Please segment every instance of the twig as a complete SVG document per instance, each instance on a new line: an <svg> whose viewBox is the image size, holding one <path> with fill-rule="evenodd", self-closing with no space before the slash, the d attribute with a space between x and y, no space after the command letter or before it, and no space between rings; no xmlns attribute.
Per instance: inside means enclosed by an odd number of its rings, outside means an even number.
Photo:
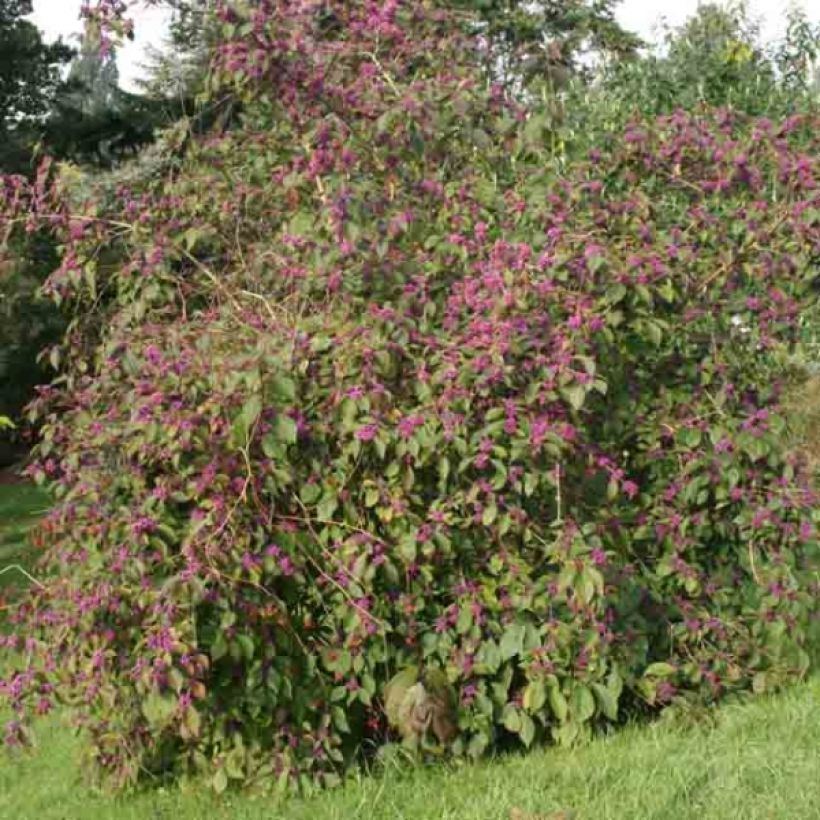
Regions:
<svg viewBox="0 0 820 820"><path fill-rule="evenodd" d="M12 570L16 570L26 577L30 581L42 590L46 590L48 588L35 578L22 567L18 563L4 567L0 572L0 576Z"/></svg>

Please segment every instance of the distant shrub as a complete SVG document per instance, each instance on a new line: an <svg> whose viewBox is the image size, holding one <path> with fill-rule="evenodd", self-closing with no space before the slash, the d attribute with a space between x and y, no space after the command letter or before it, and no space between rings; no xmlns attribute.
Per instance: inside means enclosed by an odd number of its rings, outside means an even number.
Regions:
<svg viewBox="0 0 820 820"><path fill-rule="evenodd" d="M332 783L358 756L400 732L410 743L475 756L507 742L574 741L622 713L778 686L808 669L807 637L818 608L817 500L801 460L785 452L780 398L801 309L810 301L820 234L816 120L754 121L722 111L639 122L558 177L543 148L545 119L482 87L447 15L410 4L333 3L334 25L294 4L260 8L250 22L226 8L217 75L244 103L242 128L192 143L180 171L70 211L58 189L31 194L32 218L56 221L65 251L47 287L77 312L61 356L62 376L37 403L44 434L34 475L54 484L58 504L40 531L46 546L44 584L14 615L19 632L8 641L28 659L1 686L12 706L43 712L57 700L77 709L97 771L126 784L144 772L208 772L215 788L270 779L283 787ZM13 722L8 739L25 739L25 723Z"/></svg>

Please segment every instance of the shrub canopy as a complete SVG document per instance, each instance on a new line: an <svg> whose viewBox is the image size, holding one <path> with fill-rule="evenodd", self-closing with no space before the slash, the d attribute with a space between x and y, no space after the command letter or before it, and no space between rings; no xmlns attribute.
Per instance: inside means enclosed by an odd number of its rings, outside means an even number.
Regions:
<svg viewBox="0 0 820 820"><path fill-rule="evenodd" d="M60 375L35 406L44 431L34 474L54 485L58 503L38 535L44 550L43 582L12 617L18 631L4 641L26 659L1 685L16 708L47 711L55 700L76 707L98 772L132 783L142 771L207 772L218 791L232 781L327 785L366 751L398 733L424 748L473 755L513 741L573 741L622 714L774 687L808 668L807 644L818 601L815 494L799 457L784 452L780 401L801 310L810 302L820 239L816 119L754 120L721 110L639 121L559 175L550 159L546 118L487 87L459 22L429 3L223 4L213 94L242 102L241 127L185 142L185 158L164 173L75 201L44 172L32 188L5 194L6 212L53 225L63 241L62 258L47 288L76 315L59 357ZM15 720L6 733L19 741L28 730Z"/></svg>

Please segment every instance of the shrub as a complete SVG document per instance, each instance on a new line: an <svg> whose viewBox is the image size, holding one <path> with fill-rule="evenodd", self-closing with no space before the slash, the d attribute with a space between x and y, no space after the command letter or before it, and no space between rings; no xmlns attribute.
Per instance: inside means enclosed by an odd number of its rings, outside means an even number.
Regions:
<svg viewBox="0 0 820 820"><path fill-rule="evenodd" d="M61 357L62 376L36 404L44 432L34 475L54 485L57 505L42 528L44 583L14 615L24 661L1 687L17 710L48 711L56 700L76 709L97 772L127 784L144 772L207 773L219 792L231 782L275 782L282 788L332 783L361 755L397 733L428 750L474 755L510 742L573 741L622 714L775 687L808 669L807 640L817 613L816 497L800 459L785 452L780 400L802 308L811 301L819 234L816 120L796 117L776 124L719 111L639 122L558 177L543 144L544 119L484 87L450 16L419 4L337 3L331 23L305 5L265 4L251 16L226 6L214 75L245 108L240 129L191 142L180 172L69 208L59 185L31 194L30 217L55 223L65 250L47 286L77 312ZM27 727L17 720L6 731L11 742L26 739Z"/></svg>

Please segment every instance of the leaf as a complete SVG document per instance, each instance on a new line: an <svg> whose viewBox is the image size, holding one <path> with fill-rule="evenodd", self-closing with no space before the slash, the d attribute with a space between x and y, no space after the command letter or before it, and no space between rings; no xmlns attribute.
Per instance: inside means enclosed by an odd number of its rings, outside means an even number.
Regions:
<svg viewBox="0 0 820 820"><path fill-rule="evenodd" d="M389 724L394 728L399 728L400 708L409 689L417 683L419 674L418 666L410 666L394 675L384 688L384 697L385 711Z"/></svg>
<svg viewBox="0 0 820 820"><path fill-rule="evenodd" d="M498 507L493 503L484 508L482 516L482 524L485 526L491 526L496 519L498 514Z"/></svg>
<svg viewBox="0 0 820 820"><path fill-rule="evenodd" d="M561 393L575 411L580 410L584 403L586 396L586 390L584 386L579 384L574 385L561 388Z"/></svg>
<svg viewBox="0 0 820 820"><path fill-rule="evenodd" d="M521 715L517 709L510 704L506 704L502 713L502 724L511 733L516 734L520 731L521 725Z"/></svg>
<svg viewBox="0 0 820 820"><path fill-rule="evenodd" d="M226 789L228 785L228 778L227 774L223 768L219 768L214 775L211 781L212 786L215 792L221 795Z"/></svg>
<svg viewBox="0 0 820 820"><path fill-rule="evenodd" d="M533 741L535 733L535 725L531 717L524 712L519 713L520 725L518 732L525 746L529 748Z"/></svg>
<svg viewBox="0 0 820 820"><path fill-rule="evenodd" d="M255 645L253 640L248 634L241 634L236 637L237 641L242 650L243 654L248 661L252 660L255 652Z"/></svg>
<svg viewBox="0 0 820 820"><path fill-rule="evenodd" d="M210 656L213 661L217 661L226 655L227 651L227 643L224 636L224 633L219 632L216 636L210 649Z"/></svg>
<svg viewBox="0 0 820 820"><path fill-rule="evenodd" d="M462 606L459 612L456 624L456 631L460 634L466 634L470 629L473 623L473 616L470 607L466 606Z"/></svg>
<svg viewBox="0 0 820 820"><path fill-rule="evenodd" d="M525 689L523 695L523 705L526 710L531 713L537 713L542 709L546 702L547 695L545 685L543 679L537 679L530 682Z"/></svg>
<svg viewBox="0 0 820 820"><path fill-rule="evenodd" d="M471 738L467 746L467 753L471 758L476 759L480 758L484 753L489 745L489 739L488 734L482 731L478 731Z"/></svg>
<svg viewBox="0 0 820 820"><path fill-rule="evenodd" d="M539 480L538 474L529 472L525 474L524 479L524 487L523 487L525 496L530 497L538 486Z"/></svg>
<svg viewBox="0 0 820 820"><path fill-rule="evenodd" d="M177 699L169 695L161 695L153 691L142 704L142 712L149 724L155 729L162 729L170 720L177 709Z"/></svg>
<svg viewBox="0 0 820 820"><path fill-rule="evenodd" d="M583 602L588 604L595 595L596 587L593 575L591 569L587 567L576 577L576 588Z"/></svg>
<svg viewBox="0 0 820 820"><path fill-rule="evenodd" d="M186 728L191 737L196 738L200 737L201 727L201 717L198 711L194 707L190 706L186 710L184 716L183 721Z"/></svg>
<svg viewBox="0 0 820 820"><path fill-rule="evenodd" d="M398 552L407 564L411 564L416 560L417 554L417 540L415 532L410 532L403 536L398 543Z"/></svg>
<svg viewBox="0 0 820 820"><path fill-rule="evenodd" d="M579 723L583 723L591 719L595 712L595 700L590 689L582 685L576 685L571 695L573 719Z"/></svg>
<svg viewBox="0 0 820 820"><path fill-rule="evenodd" d="M623 300L626 295L626 285L622 284L620 282L607 288L606 295L606 300L612 305L616 305Z"/></svg>
<svg viewBox="0 0 820 820"><path fill-rule="evenodd" d="M645 324L648 336L652 343L656 346L660 346L663 336L662 328L657 324L648 320Z"/></svg>
<svg viewBox="0 0 820 820"><path fill-rule="evenodd" d="M350 727L344 710L339 706L334 706L331 711L334 727L341 732L346 733L350 733Z"/></svg>
<svg viewBox="0 0 820 820"><path fill-rule="evenodd" d="M301 500L306 504L314 504L319 498L322 492L320 484L310 483L302 486L300 493Z"/></svg>
<svg viewBox="0 0 820 820"><path fill-rule="evenodd" d="M644 673L645 676L654 677L668 677L676 673L676 668L671 664L664 662L655 662L648 666Z"/></svg>
<svg viewBox="0 0 820 820"><path fill-rule="evenodd" d="M616 695L608 688L601 684L596 682L591 685L591 686L599 705L601 713L610 720L617 720L618 712L618 700Z"/></svg>
<svg viewBox="0 0 820 820"><path fill-rule="evenodd" d="M607 687L616 699L619 699L623 689L623 680L616 666L613 666L607 678Z"/></svg>
<svg viewBox="0 0 820 820"><path fill-rule="evenodd" d="M274 421L273 429L273 433L278 440L288 444L296 444L298 433L296 422L291 418L283 414L279 414Z"/></svg>
<svg viewBox="0 0 820 820"><path fill-rule="evenodd" d="M558 686L554 685L549 688L548 693L548 698L551 710L561 724L566 720L568 713L568 702Z"/></svg>
<svg viewBox="0 0 820 820"><path fill-rule="evenodd" d="M286 403L291 403L295 401L296 395L296 386L294 380L286 376L277 374L271 380L271 388L275 397Z"/></svg>
<svg viewBox="0 0 820 820"><path fill-rule="evenodd" d="M502 659L507 660L521 653L523 649L523 643L525 632L524 626L520 624L512 624L505 629L500 641L499 648Z"/></svg>
<svg viewBox="0 0 820 820"><path fill-rule="evenodd" d="M234 439L235 443L241 446L245 446L249 439L250 430L256 422L262 410L262 401L261 396L257 394L249 398L243 406L233 426Z"/></svg>
<svg viewBox="0 0 820 820"><path fill-rule="evenodd" d="M223 770L230 779L241 780L245 779L245 755L241 747L236 747L226 757Z"/></svg>
<svg viewBox="0 0 820 820"><path fill-rule="evenodd" d="M331 520L333 515L338 507L338 499L336 495L331 492L323 497L317 508L317 517L322 521L327 521Z"/></svg>

